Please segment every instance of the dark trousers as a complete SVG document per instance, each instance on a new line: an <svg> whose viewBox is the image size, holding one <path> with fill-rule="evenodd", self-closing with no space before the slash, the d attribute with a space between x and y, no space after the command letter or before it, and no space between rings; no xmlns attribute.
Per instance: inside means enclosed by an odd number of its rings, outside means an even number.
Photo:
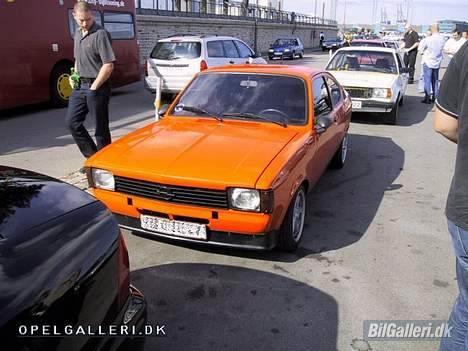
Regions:
<svg viewBox="0 0 468 351"><path fill-rule="evenodd" d="M404 58L404 62L406 67L410 69L409 76L409 80L414 81L415 67L415 65L417 57L417 50L412 50L411 52L407 53L405 53Z"/></svg>
<svg viewBox="0 0 468 351"><path fill-rule="evenodd" d="M109 113L108 108L110 96L110 86L105 84L95 91L89 89L92 84L86 83L81 83L81 87L73 91L70 97L67 115L66 119L66 123L74 139L82 154L87 158L91 156L99 150L111 143L111 137L109 127ZM84 126L84 122L88 113L95 122L95 132L96 144L93 140Z"/></svg>

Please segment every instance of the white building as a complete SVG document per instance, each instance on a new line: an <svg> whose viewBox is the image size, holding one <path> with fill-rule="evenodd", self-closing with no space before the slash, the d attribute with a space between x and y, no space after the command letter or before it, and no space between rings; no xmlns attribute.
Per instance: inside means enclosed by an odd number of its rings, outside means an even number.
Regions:
<svg viewBox="0 0 468 351"><path fill-rule="evenodd" d="M261 6L273 8L277 10L282 10L284 7L284 3L283 5L284 0L252 0L249 2L258 6Z"/></svg>

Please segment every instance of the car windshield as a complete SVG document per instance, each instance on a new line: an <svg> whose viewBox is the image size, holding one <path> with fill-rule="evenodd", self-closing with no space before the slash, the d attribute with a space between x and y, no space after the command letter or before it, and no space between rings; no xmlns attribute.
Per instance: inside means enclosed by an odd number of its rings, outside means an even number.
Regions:
<svg viewBox="0 0 468 351"><path fill-rule="evenodd" d="M328 65L326 70L335 71L356 71L375 72L397 74L397 68L393 54L387 52L361 51L357 50L355 51L343 50L345 51L340 51L336 54Z"/></svg>
<svg viewBox="0 0 468 351"><path fill-rule="evenodd" d="M295 45L295 40L293 39L277 39L274 43L275 46L291 46Z"/></svg>
<svg viewBox="0 0 468 351"><path fill-rule="evenodd" d="M214 116L222 116L224 120L229 119L253 119L257 121L266 120L283 124L302 125L307 122L306 105L306 90L304 81L299 78L275 75L239 73L208 73L200 75L196 78L179 99L178 103L171 113L177 116L188 116L201 115L193 109L208 111Z"/></svg>
<svg viewBox="0 0 468 351"><path fill-rule="evenodd" d="M192 59L200 57L201 51L201 46L200 42L158 42L150 54L150 58L162 60L190 59Z"/></svg>

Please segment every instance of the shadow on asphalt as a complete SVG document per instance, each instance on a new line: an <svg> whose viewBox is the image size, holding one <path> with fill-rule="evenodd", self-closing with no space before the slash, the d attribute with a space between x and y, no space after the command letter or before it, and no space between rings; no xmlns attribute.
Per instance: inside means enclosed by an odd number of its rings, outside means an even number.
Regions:
<svg viewBox="0 0 468 351"><path fill-rule="evenodd" d="M346 165L342 170L325 172L320 181L311 192L308 198L308 210L304 235L300 246L295 253L285 253L277 250L269 251L252 251L176 242L166 239L138 233L133 234L152 240L156 240L203 252L224 255L260 260L289 263L305 258L320 260L331 260L321 255L321 253L346 247L360 240L373 220L384 195L403 187L394 183L403 168L404 162L404 151L390 138L362 135L350 134L350 148Z"/></svg>
<svg viewBox="0 0 468 351"><path fill-rule="evenodd" d="M298 351L321 350L334 351L337 346L338 306L334 298L317 289L295 280L271 273L239 267L207 264L175 263L138 270L131 272L131 281L145 294L148 304L148 325L165 325L166 337L147 337L145 350L279 350L293 350Z"/></svg>
<svg viewBox="0 0 468 351"><path fill-rule="evenodd" d="M418 124L422 123L428 115L432 109L434 105L421 104L421 100L424 98L422 96L406 95L404 99L404 104L400 108L400 115L396 126L405 127L409 127ZM357 123L374 124L385 124L382 120L382 114L366 113L357 113L353 112L352 121Z"/></svg>

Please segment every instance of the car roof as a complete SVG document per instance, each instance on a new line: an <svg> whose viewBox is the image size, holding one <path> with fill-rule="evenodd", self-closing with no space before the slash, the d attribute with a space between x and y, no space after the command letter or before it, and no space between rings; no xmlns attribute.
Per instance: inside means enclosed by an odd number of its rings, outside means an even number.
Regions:
<svg viewBox="0 0 468 351"><path fill-rule="evenodd" d="M311 67L307 66L297 65L289 66L291 65L257 64L244 64L240 65L230 65L220 66L214 67L202 72L202 74L213 72L221 72L244 73L271 74L278 75L293 76L305 79L319 73L325 72L324 70Z"/></svg>
<svg viewBox="0 0 468 351"><path fill-rule="evenodd" d="M341 48L336 52L347 51L363 51L380 52L395 53L395 49L383 47L370 47L362 46L364 47L357 46L353 46L355 47L347 47Z"/></svg>
<svg viewBox="0 0 468 351"><path fill-rule="evenodd" d="M239 40L241 39L229 36L206 35L205 35L183 35L179 36L173 36L166 38L164 38L157 41L160 42L166 42L179 41L183 42L196 41L201 41L206 40L204 41L217 40Z"/></svg>

